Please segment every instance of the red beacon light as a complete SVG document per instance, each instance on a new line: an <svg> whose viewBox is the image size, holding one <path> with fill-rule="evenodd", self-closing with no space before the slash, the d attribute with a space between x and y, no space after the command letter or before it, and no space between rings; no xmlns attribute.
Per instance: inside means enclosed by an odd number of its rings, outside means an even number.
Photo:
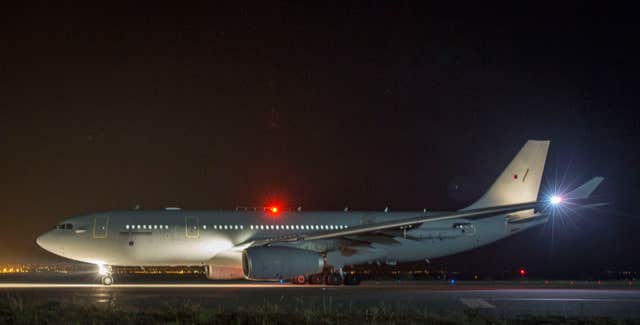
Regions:
<svg viewBox="0 0 640 325"><path fill-rule="evenodd" d="M271 206L273 207L269 207L268 209L271 213L275 214L278 213L279 209L277 206Z"/></svg>
<svg viewBox="0 0 640 325"><path fill-rule="evenodd" d="M519 271L520 276L525 276L526 274L526 270L524 268L520 268Z"/></svg>

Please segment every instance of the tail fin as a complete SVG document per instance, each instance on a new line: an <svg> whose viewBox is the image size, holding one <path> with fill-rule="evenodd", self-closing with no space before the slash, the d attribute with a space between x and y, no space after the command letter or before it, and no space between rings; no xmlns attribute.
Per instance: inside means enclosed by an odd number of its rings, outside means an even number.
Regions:
<svg viewBox="0 0 640 325"><path fill-rule="evenodd" d="M461 211L496 206L532 202L537 200L539 190L549 145L550 141L544 141L528 140L512 161L495 181L486 193L475 202Z"/></svg>

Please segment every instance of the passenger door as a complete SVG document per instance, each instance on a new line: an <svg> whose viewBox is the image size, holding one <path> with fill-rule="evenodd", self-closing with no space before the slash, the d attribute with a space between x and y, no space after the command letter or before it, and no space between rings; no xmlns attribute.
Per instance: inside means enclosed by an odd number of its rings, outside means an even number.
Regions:
<svg viewBox="0 0 640 325"><path fill-rule="evenodd" d="M108 217L106 216L97 216L94 218L93 237L94 238L107 238L108 234Z"/></svg>
<svg viewBox="0 0 640 325"><path fill-rule="evenodd" d="M199 226L198 217L196 216L186 216L185 219L185 223L186 231L185 229L186 238L198 238L199 236Z"/></svg>

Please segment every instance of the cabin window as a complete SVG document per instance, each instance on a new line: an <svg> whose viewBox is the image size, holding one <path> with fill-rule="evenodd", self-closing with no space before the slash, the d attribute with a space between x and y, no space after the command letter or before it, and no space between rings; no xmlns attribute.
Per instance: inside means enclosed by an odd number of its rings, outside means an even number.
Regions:
<svg viewBox="0 0 640 325"><path fill-rule="evenodd" d="M73 225L69 223L65 224L61 224L56 226L56 229L67 230L73 229Z"/></svg>

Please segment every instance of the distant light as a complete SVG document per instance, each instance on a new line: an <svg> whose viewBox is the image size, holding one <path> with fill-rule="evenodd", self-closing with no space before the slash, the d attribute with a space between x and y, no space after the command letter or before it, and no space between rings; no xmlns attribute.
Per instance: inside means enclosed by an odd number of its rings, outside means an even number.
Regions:
<svg viewBox="0 0 640 325"><path fill-rule="evenodd" d="M450 282L451 285L455 285L455 279L451 279Z"/></svg>
<svg viewBox="0 0 640 325"><path fill-rule="evenodd" d="M99 264L98 267L98 271L99 275L107 275L109 273L107 268L102 264Z"/></svg>
<svg viewBox="0 0 640 325"><path fill-rule="evenodd" d="M526 270L523 268L521 268L519 269L519 273L521 276L525 276L526 274Z"/></svg>
<svg viewBox="0 0 640 325"><path fill-rule="evenodd" d="M273 213L277 213L279 211L278 207L274 206L272 207L270 207L269 210Z"/></svg>
<svg viewBox="0 0 640 325"><path fill-rule="evenodd" d="M563 201L562 197L557 195L553 195L552 197L551 195L550 202L551 204L556 205L562 202Z"/></svg>

